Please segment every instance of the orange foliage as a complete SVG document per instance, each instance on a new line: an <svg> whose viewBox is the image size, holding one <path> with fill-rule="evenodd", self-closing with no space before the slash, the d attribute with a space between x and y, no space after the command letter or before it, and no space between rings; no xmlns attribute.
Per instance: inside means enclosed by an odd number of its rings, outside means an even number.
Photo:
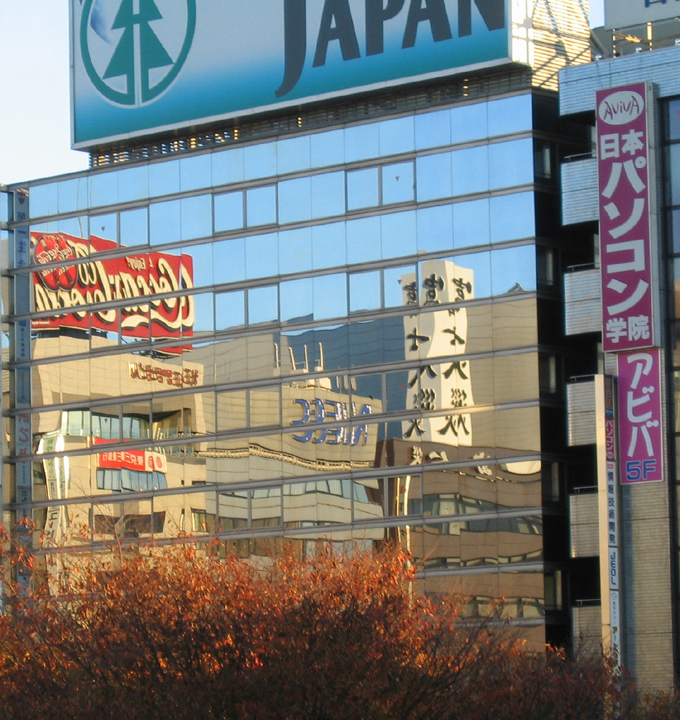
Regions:
<svg viewBox="0 0 680 720"><path fill-rule="evenodd" d="M414 570L404 552L337 554L326 548L303 560L290 556L277 557L257 568L232 556L220 558L188 546L174 549L139 549L102 559L70 564L55 588L39 590L0 619L0 717L4 720L166 719L311 720L483 720L583 720L605 718L615 699L609 671L604 661L571 662L557 652L531 656L490 621L462 619L454 599L432 601L411 593Z"/></svg>

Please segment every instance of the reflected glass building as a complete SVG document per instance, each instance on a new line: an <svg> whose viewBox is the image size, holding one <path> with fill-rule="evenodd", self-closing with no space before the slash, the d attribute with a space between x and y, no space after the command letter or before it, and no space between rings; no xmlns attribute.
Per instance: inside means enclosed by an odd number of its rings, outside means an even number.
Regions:
<svg viewBox="0 0 680 720"><path fill-rule="evenodd" d="M200 542L216 539L243 557L263 556L286 545L309 554L323 541L344 549L400 542L421 562L420 585L425 593L461 592L475 612L498 605L534 646L568 640L570 591L566 496L569 479L562 380L569 357L561 326L561 270L584 259L562 235L556 170L560 159L581 149L584 134L558 118L554 70L569 60L589 59L585 29L565 35L577 52L564 58L545 40L553 66L537 57L534 67L515 65L285 112L203 133L157 137L94 151L88 172L11 186L5 192L5 330L9 335L3 383L6 435L3 481L4 522L11 527L31 517L34 532L16 531L40 557L36 572L48 572L64 548L105 547L116 540L169 542L188 536ZM19 580L31 582L20 566Z"/></svg>

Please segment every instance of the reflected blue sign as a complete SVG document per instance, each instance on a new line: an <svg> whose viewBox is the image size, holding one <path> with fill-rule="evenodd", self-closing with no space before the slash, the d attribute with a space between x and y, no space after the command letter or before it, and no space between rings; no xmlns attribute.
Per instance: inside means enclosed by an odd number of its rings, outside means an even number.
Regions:
<svg viewBox="0 0 680 720"><path fill-rule="evenodd" d="M72 0L73 76L73 143L80 148L248 114L410 81L437 77L468 69L507 62L510 55L509 29L510 21L507 0L228 0Z"/></svg>

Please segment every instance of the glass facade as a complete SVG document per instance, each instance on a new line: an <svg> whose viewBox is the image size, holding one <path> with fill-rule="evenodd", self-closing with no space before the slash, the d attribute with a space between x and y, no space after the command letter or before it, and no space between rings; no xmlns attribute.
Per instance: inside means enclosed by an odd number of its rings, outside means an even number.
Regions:
<svg viewBox="0 0 680 720"><path fill-rule="evenodd" d="M560 521L544 507L555 495L554 469L563 445L543 437L547 407L555 407L558 384L554 346L542 346L538 319L554 297L552 251L539 234L538 219L546 215L552 188L544 138L533 137L534 96L529 92L174 158L136 163L11 189L13 208L5 302L13 345L4 402L13 431L4 469L6 521L32 515L34 548L41 556L75 545L138 538L164 542L185 534L199 539L216 538L244 556L264 554L285 543L310 552L320 540L346 547L399 540L423 563L422 586L426 592L462 591L481 608L500 601L505 614L541 643L549 616L561 623L560 554L548 538Z"/></svg>

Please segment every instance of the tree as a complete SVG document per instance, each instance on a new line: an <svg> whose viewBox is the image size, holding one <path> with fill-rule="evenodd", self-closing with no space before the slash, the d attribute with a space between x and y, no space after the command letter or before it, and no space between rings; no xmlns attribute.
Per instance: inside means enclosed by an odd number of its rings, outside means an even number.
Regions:
<svg viewBox="0 0 680 720"><path fill-rule="evenodd" d="M289 553L256 567L233 556L201 551L189 545L177 548L140 548L69 564L55 587L39 587L30 598L16 599L12 613L0 618L0 716L5 720L85 718L135 719L344 720L475 720L480 719L567 720L604 718L616 699L607 664L600 659L573 663L557 650L530 656L504 629L488 619L461 617L461 604L452 598L429 599L412 594L415 569L406 554L396 550L336 555L329 546L320 545L316 555L302 559Z"/></svg>

